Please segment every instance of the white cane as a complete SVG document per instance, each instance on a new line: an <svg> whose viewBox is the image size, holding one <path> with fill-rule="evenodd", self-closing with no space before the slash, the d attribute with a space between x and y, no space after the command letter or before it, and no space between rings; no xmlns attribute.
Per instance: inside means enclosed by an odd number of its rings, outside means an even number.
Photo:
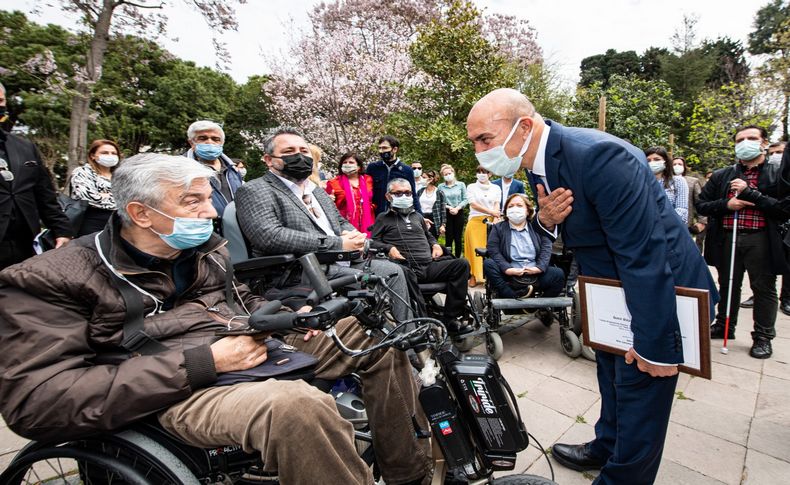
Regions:
<svg viewBox="0 0 790 485"><path fill-rule="evenodd" d="M733 227L731 251L729 270L729 275L728 292L726 310L725 326L724 331L723 346L721 350L722 355L728 353L727 343L730 323L730 314L732 302L733 286L732 288L736 245L738 221L738 217L739 211L735 211L733 219Z"/></svg>

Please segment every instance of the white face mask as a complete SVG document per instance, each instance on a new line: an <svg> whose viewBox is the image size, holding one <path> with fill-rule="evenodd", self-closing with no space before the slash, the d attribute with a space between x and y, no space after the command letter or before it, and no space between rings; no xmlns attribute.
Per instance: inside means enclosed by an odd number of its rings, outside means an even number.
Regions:
<svg viewBox="0 0 790 485"><path fill-rule="evenodd" d="M451 174L444 175L444 180L449 183L455 180L455 175L451 173Z"/></svg>
<svg viewBox="0 0 790 485"><path fill-rule="evenodd" d="M684 167L681 165L674 165L673 168L674 174L677 175L682 175L684 171Z"/></svg>
<svg viewBox="0 0 790 485"><path fill-rule="evenodd" d="M526 218L526 208L515 206L507 208L506 213L508 220L517 225L525 222Z"/></svg>
<svg viewBox="0 0 790 485"><path fill-rule="evenodd" d="M119 161L119 157L116 155L112 155L106 154L104 155L99 155L96 160L97 163L105 167L111 168L117 165Z"/></svg>
<svg viewBox="0 0 790 485"><path fill-rule="evenodd" d="M512 158L508 157L504 148L513 136L521 121L521 117L516 122L503 144L480 153L476 153L476 157L480 165L490 172L500 176L515 173L521 165L521 159L528 148L534 131L533 127L518 154L518 155Z"/></svg>
<svg viewBox="0 0 790 485"><path fill-rule="evenodd" d="M782 159L782 153L773 153L775 154L771 154L768 158L768 163L776 164L780 164Z"/></svg>
<svg viewBox="0 0 790 485"><path fill-rule="evenodd" d="M478 173L477 175L476 173L477 181L480 183L484 184L488 182L489 181L489 177L488 174L482 173Z"/></svg>
<svg viewBox="0 0 790 485"><path fill-rule="evenodd" d="M355 173L358 171L358 164L354 163L350 164L343 164L341 167L342 172L346 174L350 174Z"/></svg>
<svg viewBox="0 0 790 485"><path fill-rule="evenodd" d="M415 178L419 179L422 174L422 169L418 168L414 169L413 170L413 171Z"/></svg>
<svg viewBox="0 0 790 485"><path fill-rule="evenodd" d="M666 165L664 161L649 161L649 165L653 173L655 174L659 173L663 171Z"/></svg>

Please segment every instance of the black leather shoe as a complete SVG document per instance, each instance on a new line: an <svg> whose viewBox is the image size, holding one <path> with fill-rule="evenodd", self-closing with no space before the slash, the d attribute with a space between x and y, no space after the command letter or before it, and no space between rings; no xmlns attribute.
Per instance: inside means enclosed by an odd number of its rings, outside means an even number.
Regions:
<svg viewBox="0 0 790 485"><path fill-rule="evenodd" d="M754 298L753 296L748 299L740 303L740 307L743 308L753 308L754 304Z"/></svg>
<svg viewBox="0 0 790 485"><path fill-rule="evenodd" d="M718 323L714 323L710 328L710 339L724 339L724 324ZM729 329L728 336L728 340L735 340L735 328L731 325Z"/></svg>
<svg viewBox="0 0 790 485"><path fill-rule="evenodd" d="M771 341L767 339L758 337L754 341L749 353L751 357L758 359L766 359L772 356L772 348Z"/></svg>
<svg viewBox="0 0 790 485"><path fill-rule="evenodd" d="M790 301L786 300L781 302L780 306L780 310L786 315L790 316Z"/></svg>
<svg viewBox="0 0 790 485"><path fill-rule="evenodd" d="M589 449L590 443L577 445L559 444L559 443L552 446L552 455L556 461L566 467L577 471L596 470L601 469L604 465L606 461L592 455Z"/></svg>
<svg viewBox="0 0 790 485"><path fill-rule="evenodd" d="M473 328L465 323L462 319L458 318L449 319L445 322L445 326L449 334L454 335L458 335L467 333L472 332Z"/></svg>

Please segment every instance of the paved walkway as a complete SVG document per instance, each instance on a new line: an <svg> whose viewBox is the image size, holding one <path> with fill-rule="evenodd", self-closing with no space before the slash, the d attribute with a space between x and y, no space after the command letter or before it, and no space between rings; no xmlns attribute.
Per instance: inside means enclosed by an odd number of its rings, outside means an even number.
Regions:
<svg viewBox="0 0 790 485"><path fill-rule="evenodd" d="M689 484L700 485L741 484L758 485L790 484L790 318L779 313L773 359L761 361L749 357L751 311L742 309L735 340L730 343L728 356L719 352L721 341L715 341L712 347L713 377L712 381L681 375L679 382L663 460L657 483L663 485ZM502 370L517 395L523 418L529 431L547 448L556 442L579 443L592 439L600 406L594 363L580 358L573 361L561 351L557 326L547 329L539 321L532 321L504 336L505 352L500 362ZM5 468L13 455L27 441L14 434L0 421L0 470ZM546 460L536 449L531 447L519 456L517 470L548 477L550 473ZM591 473L579 473L564 468L552 460L557 482L561 485L589 484L595 475Z"/></svg>

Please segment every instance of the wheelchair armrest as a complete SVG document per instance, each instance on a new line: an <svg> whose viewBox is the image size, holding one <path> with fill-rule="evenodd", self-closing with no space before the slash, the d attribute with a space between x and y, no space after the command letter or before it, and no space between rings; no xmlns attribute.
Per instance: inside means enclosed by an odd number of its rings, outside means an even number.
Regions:
<svg viewBox="0 0 790 485"><path fill-rule="evenodd" d="M479 256L483 258L486 258L487 256L487 248L475 248L475 253Z"/></svg>
<svg viewBox="0 0 790 485"><path fill-rule="evenodd" d="M282 255L265 256L253 258L234 264L234 270L236 277L242 280L260 275L267 269L281 266L293 262L297 258L292 254L280 254Z"/></svg>
<svg viewBox="0 0 790 485"><path fill-rule="evenodd" d="M350 261L358 259L361 255L360 251L331 250L326 251L316 252L315 254L320 264L332 264L341 261Z"/></svg>

